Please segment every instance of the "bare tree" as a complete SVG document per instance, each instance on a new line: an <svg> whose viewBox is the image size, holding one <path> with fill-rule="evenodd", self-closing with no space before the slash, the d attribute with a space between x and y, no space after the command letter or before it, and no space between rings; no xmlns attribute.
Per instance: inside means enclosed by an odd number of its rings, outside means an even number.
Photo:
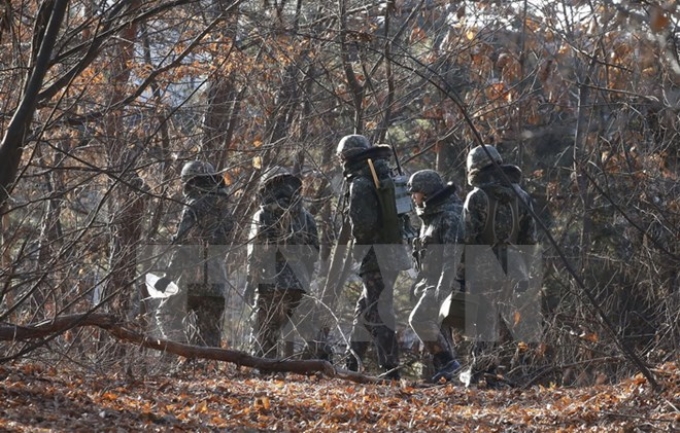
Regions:
<svg viewBox="0 0 680 433"><path fill-rule="evenodd" d="M153 258L136 256L145 245L168 243L181 209L178 174L183 163L193 159L208 160L225 171L238 228L229 262L235 307L233 345L244 348L247 327L239 292L243 279L242 245L247 241L248 216L253 212L255 187L264 168L283 164L303 177L306 201L324 232L323 258L329 257L339 232L342 175L332 153L340 137L355 131L395 146L407 171L434 166L466 190L463 162L468 149L479 142L496 143L505 158L522 166L526 187L536 199L539 216L549 230L544 236L545 338L530 354L537 369L517 368L527 382L564 380L569 363L588 373L600 359L620 359L621 342L655 363L677 354L678 268L678 124L677 9L651 3L479 2L308 0L265 2L233 1L153 0L94 2L26 0L12 3L0 22L0 129L0 207L2 211L2 272L0 276L0 320L21 324L104 309L127 321L147 294L139 277L161 267ZM23 355L45 341L7 342L6 359ZM632 370L628 361L597 367L613 378ZM75 338L80 350L92 351L87 338ZM351 284L340 289L348 298L357 294ZM593 299L604 316L593 321ZM87 336L88 327L78 327L76 335ZM570 262L580 263L574 279ZM341 331L346 311L338 310ZM579 281L593 293L586 297ZM404 295L396 301L409 308Z"/></svg>

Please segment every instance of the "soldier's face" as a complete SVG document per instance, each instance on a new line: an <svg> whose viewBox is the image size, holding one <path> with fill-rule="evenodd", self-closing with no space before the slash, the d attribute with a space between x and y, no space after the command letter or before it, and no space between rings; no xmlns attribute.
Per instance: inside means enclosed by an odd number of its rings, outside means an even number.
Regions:
<svg viewBox="0 0 680 433"><path fill-rule="evenodd" d="M425 195L421 192L411 192L411 197L416 206L421 207L422 207L425 199Z"/></svg>

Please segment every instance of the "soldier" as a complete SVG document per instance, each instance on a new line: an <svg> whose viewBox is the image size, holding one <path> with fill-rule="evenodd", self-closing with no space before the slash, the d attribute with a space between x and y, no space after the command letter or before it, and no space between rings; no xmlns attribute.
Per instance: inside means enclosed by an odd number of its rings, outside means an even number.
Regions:
<svg viewBox="0 0 680 433"><path fill-rule="evenodd" d="M477 351L487 342L497 341L499 337L496 333L501 330L503 339L508 339L510 331L518 321L510 315L510 300L515 299L518 287L517 280L525 280L527 276L526 262L517 259L520 254L509 254L519 251L518 246L532 246L537 243L535 222L530 212L531 198L519 185L522 173L517 166L503 163L502 157L494 146L486 145L473 148L467 156L467 177L469 185L473 187L466 197L463 210L465 254L464 264L458 271L459 278L465 278L469 291L481 295L480 316L477 321Z"/></svg>
<svg viewBox="0 0 680 433"><path fill-rule="evenodd" d="M442 328L439 318L440 303L456 285L455 290L462 289L455 283L456 269L462 251L457 245L462 234L461 219L462 203L456 193L456 186L450 182L446 184L435 170L419 170L410 177L408 185L416 210L421 222L419 236L414 243L414 256L418 273L412 292L412 299L416 299L416 304L409 317L409 323L432 357L435 373L431 381L438 382L442 379L450 381L460 366L455 357L450 331Z"/></svg>
<svg viewBox="0 0 680 433"><path fill-rule="evenodd" d="M389 146L372 146L365 136L359 135L347 135L340 140L336 152L343 165L345 179L349 185L349 216L354 243L353 258L361 261L359 273L363 283L363 289L356 305L347 358L346 367L350 370L357 372L361 358L366 354L370 340L375 344L380 367L387 373L386 377L390 379L398 379L398 347L395 330L395 317L393 297L393 286L399 271L409 268L407 251L401 239L387 239L385 227L381 218L380 205L373 176L383 180L391 174L387 162L392 153Z"/></svg>
<svg viewBox="0 0 680 433"><path fill-rule="evenodd" d="M282 328L288 323L310 285L319 253L319 244L317 227L312 215L304 209L301 194L301 180L284 169L278 167L263 177L258 193L260 206L254 215L249 238L247 258L247 283L244 294L247 302L254 305L252 342L254 355L262 357L275 358ZM292 348L288 344L285 351L290 352ZM293 353L284 353L285 357Z"/></svg>
<svg viewBox="0 0 680 433"><path fill-rule="evenodd" d="M163 300L157 311L157 318L161 331L165 338L187 342L186 325L183 320L188 312L195 311L198 336L196 343L200 345L219 347L221 343L222 317L225 307L225 294L227 275L224 256L226 245L230 238L233 224L228 208L228 191L223 179L208 162L193 161L185 164L182 169L181 176L185 201L178 229L172 239L172 244L179 247L173 251L165 276L155 283L155 288L163 293L171 281L176 281L180 288L180 292Z"/></svg>

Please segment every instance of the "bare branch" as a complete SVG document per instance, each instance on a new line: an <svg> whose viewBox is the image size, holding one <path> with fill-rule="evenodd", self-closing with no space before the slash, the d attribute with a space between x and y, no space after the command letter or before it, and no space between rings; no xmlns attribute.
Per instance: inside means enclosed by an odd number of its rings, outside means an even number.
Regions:
<svg viewBox="0 0 680 433"><path fill-rule="evenodd" d="M383 383L383 379L351 371L335 368L330 362L319 360L290 360L270 359L255 357L239 351L208 347L203 347L173 342L168 340L153 338L132 330L125 326L125 323L115 316L101 313L72 315L59 317L49 321L27 326L5 325L0 325L0 341L19 341L52 336L77 327L94 326L107 330L110 334L122 341L134 343L146 348L163 351L187 358L194 358L215 360L272 372L287 372L306 375L317 374L343 379L358 383Z"/></svg>

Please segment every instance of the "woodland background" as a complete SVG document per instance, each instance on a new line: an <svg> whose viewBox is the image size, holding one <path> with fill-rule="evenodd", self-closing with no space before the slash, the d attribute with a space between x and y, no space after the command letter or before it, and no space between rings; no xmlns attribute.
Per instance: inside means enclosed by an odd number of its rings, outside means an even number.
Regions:
<svg viewBox="0 0 680 433"><path fill-rule="evenodd" d="M262 171L276 164L285 166L303 177L306 205L319 224L322 241L321 285L340 226L336 214L342 181L334 150L341 136L355 132L395 148L407 173L434 167L467 192L463 167L468 149L482 142L496 144L507 162L520 165L540 219L546 293L544 342L530 349L533 369L515 378L523 385L567 386L618 382L645 367L677 361L680 341L679 238L680 217L678 122L680 91L679 11L674 1L494 1L212 0L12 1L0 1L0 201L2 220L0 287L0 364L28 363L100 373L114 369L138 375L144 350L125 344L100 327L62 319L85 313L104 313L143 335L153 307L139 273L149 266L137 256L141 248L168 243L181 209L179 171L186 161L201 158L224 170L239 228L228 262L234 284L228 302L225 348L245 350L248 312L240 295L244 269L243 244L254 205L253 192ZM344 294L350 300L337 316L349 314L358 286L350 281ZM398 308L408 311L408 280L399 284Z"/></svg>

